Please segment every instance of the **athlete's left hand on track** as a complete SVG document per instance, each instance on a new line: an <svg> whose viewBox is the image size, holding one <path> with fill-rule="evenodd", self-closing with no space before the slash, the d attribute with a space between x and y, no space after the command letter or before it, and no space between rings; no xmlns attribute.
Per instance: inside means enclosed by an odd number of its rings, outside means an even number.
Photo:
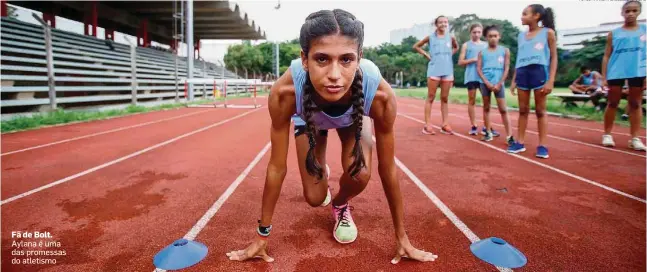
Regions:
<svg viewBox="0 0 647 272"><path fill-rule="evenodd" d="M407 241L404 246L403 243L399 243L399 246L396 255L391 262L392 264L396 264L400 262L402 257L415 260L423 262L435 261L438 256L430 252L426 252L415 248Z"/></svg>
<svg viewBox="0 0 647 272"><path fill-rule="evenodd" d="M266 249L267 245L267 241L262 240L258 239L245 249L242 250L232 251L226 254L230 260L235 261L243 261L247 260L251 258L260 258L267 262L272 262L275 260L268 255Z"/></svg>

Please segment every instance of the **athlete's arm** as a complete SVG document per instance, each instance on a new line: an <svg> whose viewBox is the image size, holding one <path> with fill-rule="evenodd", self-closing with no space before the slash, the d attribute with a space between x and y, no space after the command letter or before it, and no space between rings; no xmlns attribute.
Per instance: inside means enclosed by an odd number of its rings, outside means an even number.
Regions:
<svg viewBox="0 0 647 272"><path fill-rule="evenodd" d="M422 46L429 42L429 36L427 36L421 40L417 42L413 45L413 49L417 51L420 54L427 58L427 60L431 60L431 56L426 52L422 49Z"/></svg>
<svg viewBox="0 0 647 272"><path fill-rule="evenodd" d="M491 84L484 75L482 71L482 52L480 52L478 53L477 62L477 72L479 76L483 82L488 88L491 88L492 85Z"/></svg>
<svg viewBox="0 0 647 272"><path fill-rule="evenodd" d="M465 42L461 48L461 51L459 56L458 65L463 66L476 62L476 59L471 59L467 60L465 59L467 46L467 42L466 44Z"/></svg>
<svg viewBox="0 0 647 272"><path fill-rule="evenodd" d="M513 76L511 81L510 90L512 95L516 95L516 76L517 68L513 69Z"/></svg>
<svg viewBox="0 0 647 272"><path fill-rule="evenodd" d="M452 34L452 55L456 53L458 50L459 46L457 41L455 37Z"/></svg>
<svg viewBox="0 0 647 272"><path fill-rule="evenodd" d="M402 195L397 177L394 147L395 142L394 131L394 125L397 113L396 95L388 83L383 78L377 91L374 101L371 107L370 116L374 121L377 154L378 158L378 170L389 206L395 230L395 234L398 245L398 250L393 261L396 264L402 255L420 261L433 261L437 256L430 253L419 250L413 247L407 236L404 225L404 216Z"/></svg>
<svg viewBox="0 0 647 272"><path fill-rule="evenodd" d="M289 68L286 73L279 78L271 88L268 100L268 105L271 122L270 136L271 140L271 156L268 164L262 202L262 211L260 225L264 227L270 227L273 214L287 170L287 164L286 164L289 141L290 123L291 117L295 111L295 101L293 81ZM245 249L232 251L226 254L230 260L239 261L244 261L258 256L267 262L273 262L274 259L268 255L266 249L268 241L264 238L258 237Z"/></svg>
<svg viewBox="0 0 647 272"><path fill-rule="evenodd" d="M548 44L550 51L550 69L549 78L547 83L544 87L542 91L545 95L551 93L554 86L554 82L555 80L558 62L556 39L555 31L551 29L548 29Z"/></svg>
<svg viewBox="0 0 647 272"><path fill-rule="evenodd" d="M293 81L289 68L272 87L268 100L268 105L271 121L270 135L271 141L271 156L267 168L266 178L263 196L261 226L270 226L275 206L279 196L283 181L287 172L287 160L291 119L292 116L295 112L295 102Z"/></svg>
<svg viewBox="0 0 647 272"><path fill-rule="evenodd" d="M573 82L572 85L578 86L582 78L582 75L578 76Z"/></svg>
<svg viewBox="0 0 647 272"><path fill-rule="evenodd" d="M501 86L504 84L509 72L510 64L510 52L508 48L506 48L505 51L505 58L504 71L501 80L500 80L498 85Z"/></svg>
<svg viewBox="0 0 647 272"><path fill-rule="evenodd" d="M612 37L612 32L609 32L607 37L607 41L604 55L602 61L602 82L604 87L608 87L607 76L607 67L610 56L613 50Z"/></svg>

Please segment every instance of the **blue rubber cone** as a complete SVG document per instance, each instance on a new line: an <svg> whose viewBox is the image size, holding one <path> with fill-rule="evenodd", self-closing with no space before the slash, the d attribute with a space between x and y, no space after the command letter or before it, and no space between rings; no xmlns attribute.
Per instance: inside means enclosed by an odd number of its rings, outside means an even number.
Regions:
<svg viewBox="0 0 647 272"><path fill-rule="evenodd" d="M470 246L472 253L478 258L490 264L501 267L508 268L518 268L523 266L527 263L527 259L524 254L501 238L493 237L475 242Z"/></svg>
<svg viewBox="0 0 647 272"><path fill-rule="evenodd" d="M196 264L206 257L208 250L204 244L198 242L185 239L179 239L163 249L155 255L153 262L156 268L168 270L176 270L186 268Z"/></svg>

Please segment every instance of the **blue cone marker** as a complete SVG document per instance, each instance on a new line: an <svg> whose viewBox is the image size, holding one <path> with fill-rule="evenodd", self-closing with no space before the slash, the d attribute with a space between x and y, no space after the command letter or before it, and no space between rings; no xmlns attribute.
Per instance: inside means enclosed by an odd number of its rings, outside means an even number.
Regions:
<svg viewBox="0 0 647 272"><path fill-rule="evenodd" d="M495 237L491 237L486 239L475 242L470 246L472 253L478 258L492 265L507 268L518 268L523 266L527 263L527 259L524 254L501 238Z"/></svg>
<svg viewBox="0 0 647 272"><path fill-rule="evenodd" d="M204 244L198 242L185 239L179 239L163 249L155 255L153 262L156 268L168 270L176 270L186 268L195 265L206 257L208 250Z"/></svg>

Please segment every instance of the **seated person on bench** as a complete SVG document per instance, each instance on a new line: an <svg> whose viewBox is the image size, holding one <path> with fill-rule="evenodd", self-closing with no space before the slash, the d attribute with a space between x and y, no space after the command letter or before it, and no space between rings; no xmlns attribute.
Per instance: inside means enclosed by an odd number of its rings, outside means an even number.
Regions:
<svg viewBox="0 0 647 272"><path fill-rule="evenodd" d="M595 71L591 71L591 69L583 65L580 70L581 74L573 83L569 88L574 94L591 94L597 91L601 86L601 78L602 80L601 74Z"/></svg>

